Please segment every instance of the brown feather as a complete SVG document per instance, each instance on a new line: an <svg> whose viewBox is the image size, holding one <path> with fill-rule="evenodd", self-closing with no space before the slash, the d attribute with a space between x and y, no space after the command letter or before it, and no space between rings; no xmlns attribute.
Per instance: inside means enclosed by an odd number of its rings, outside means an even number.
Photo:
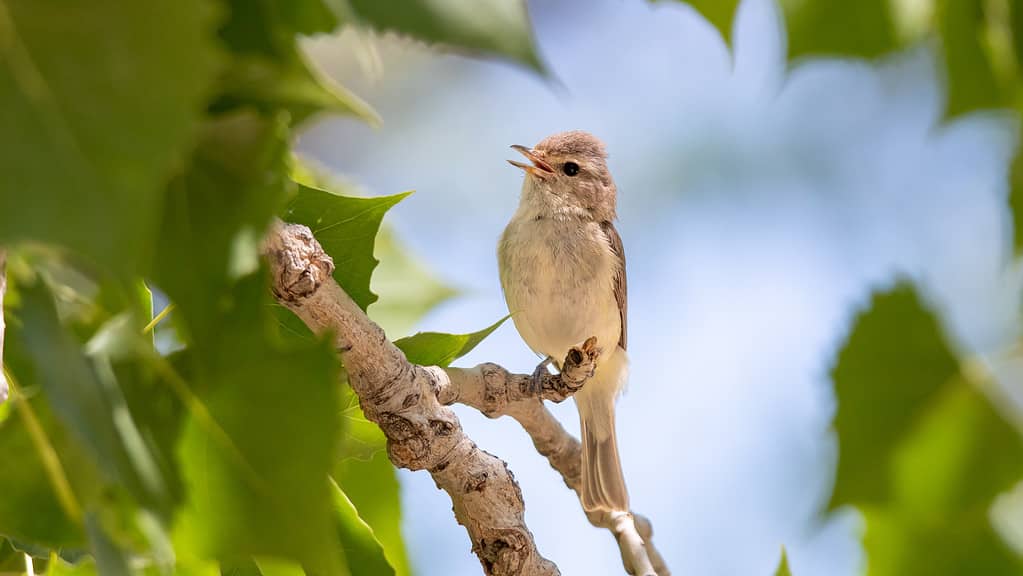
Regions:
<svg viewBox="0 0 1023 576"><path fill-rule="evenodd" d="M622 240L613 223L609 221L602 221L601 227L608 239L612 251L618 258L619 266L614 279L614 293L620 314L621 332L618 344L623 350L627 350L627 289L625 253Z"/></svg>

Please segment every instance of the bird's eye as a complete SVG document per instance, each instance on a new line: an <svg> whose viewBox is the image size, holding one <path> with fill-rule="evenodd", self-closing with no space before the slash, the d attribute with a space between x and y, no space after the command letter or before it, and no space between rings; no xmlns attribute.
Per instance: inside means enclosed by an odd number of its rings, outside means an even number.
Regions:
<svg viewBox="0 0 1023 576"><path fill-rule="evenodd" d="M574 162L566 162L563 166L562 170L566 175L570 176L574 176L578 174L580 170L580 168L578 164Z"/></svg>

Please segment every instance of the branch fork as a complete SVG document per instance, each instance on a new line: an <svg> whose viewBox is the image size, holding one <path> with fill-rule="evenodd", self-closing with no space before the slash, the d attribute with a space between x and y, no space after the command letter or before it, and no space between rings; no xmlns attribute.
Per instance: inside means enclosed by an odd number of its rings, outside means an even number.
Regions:
<svg viewBox="0 0 1023 576"><path fill-rule="evenodd" d="M273 296L303 320L316 333L332 333L351 385L367 418L380 426L388 441L388 456L396 466L429 472L437 485L451 496L456 520L465 527L486 575L543 576L561 574L556 566L540 554L525 521L522 493L506 463L481 449L467 436L449 405L456 403L472 406L491 418L507 415L517 420L531 437L536 448L562 476L567 486L579 493L581 474L581 450L579 442L566 432L541 401L561 402L579 390L593 373L599 352L594 337L569 351L558 375L539 369L535 375L513 374L497 364L485 363L469 369L428 367L411 364L332 278L334 264L306 226L278 223L271 229L263 250L271 266ZM649 521L630 512L588 514L590 523L610 530L617 540L627 572L643 576L667 576L671 575L651 541L652 532Z"/></svg>

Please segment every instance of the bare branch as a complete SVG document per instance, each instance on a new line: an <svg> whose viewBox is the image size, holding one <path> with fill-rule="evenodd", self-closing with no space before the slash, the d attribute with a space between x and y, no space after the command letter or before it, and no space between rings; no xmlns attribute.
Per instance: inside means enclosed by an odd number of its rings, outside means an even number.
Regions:
<svg viewBox="0 0 1023 576"><path fill-rule="evenodd" d="M504 462L477 447L463 431L455 414L437 400L433 372L410 363L332 278L333 264L306 227L297 225L278 225L272 230L264 248L271 266L275 298L294 312L316 333L333 333L351 385L367 418L379 425L388 439L388 455L396 466L429 472L437 484L450 495L457 521L465 527L486 575L559 575L557 567L540 555L524 520L524 507L521 491Z"/></svg>
<svg viewBox="0 0 1023 576"><path fill-rule="evenodd" d="M353 388L367 417L378 424L388 438L388 454L395 465L415 470L427 469L440 487L451 495L457 520L466 527L486 574L558 574L557 568L538 553L531 533L524 523L522 494L503 461L481 450L465 435L456 416L446 406L459 402L477 409L489 417L510 416L520 423L532 439L535 447L562 476L567 486L579 494L581 482L581 446L546 408L541 400L562 401L579 390L593 373L599 350L593 337L569 352L558 375L543 372L537 377L512 373L490 362L467 369L418 366L410 363L332 278L333 264L305 226L281 224L272 231L265 250L272 266L274 296L317 332L333 331ZM615 537L628 573L646 576L670 576L670 572L652 542L652 526L646 518L628 512L587 514L592 525L608 529Z"/></svg>
<svg viewBox="0 0 1023 576"><path fill-rule="evenodd" d="M469 369L428 367L437 374L437 396L443 404L461 403L477 409L490 418L506 415L518 421L530 436L538 452L547 458L552 467L560 473L567 486L579 494L581 483L581 446L578 440L571 436L536 396L525 394L531 384L532 377L509 372L496 364L486 363ZM652 541L652 527L649 520L639 514L611 513L593 513L587 515L592 525L610 530L617 540L626 569L632 574L670 576L670 571ZM557 389L560 383L555 380L559 377L573 383L580 373L592 370L593 357L588 356L584 346L570 351L559 376L545 375L544 398L548 398L547 388ZM554 399L559 396L552 392Z"/></svg>

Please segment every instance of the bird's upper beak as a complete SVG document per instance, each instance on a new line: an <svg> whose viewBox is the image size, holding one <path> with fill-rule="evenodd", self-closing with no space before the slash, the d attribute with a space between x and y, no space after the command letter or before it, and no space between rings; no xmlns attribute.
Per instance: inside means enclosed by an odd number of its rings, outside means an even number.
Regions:
<svg viewBox="0 0 1023 576"><path fill-rule="evenodd" d="M545 178L555 172L551 165L538 156L533 150L521 145L512 145L511 147L527 158L533 164L527 164L511 160L507 160L512 165L522 169L530 174L538 177Z"/></svg>

